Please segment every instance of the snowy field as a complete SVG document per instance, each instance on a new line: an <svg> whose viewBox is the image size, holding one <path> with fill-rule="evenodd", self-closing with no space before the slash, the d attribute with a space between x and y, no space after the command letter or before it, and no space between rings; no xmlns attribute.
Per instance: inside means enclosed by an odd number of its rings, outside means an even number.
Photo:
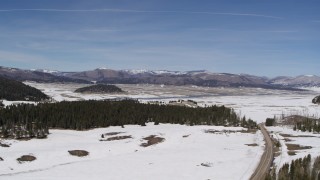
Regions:
<svg viewBox="0 0 320 180"><path fill-rule="evenodd" d="M249 179L258 164L264 148L263 135L258 131L256 134L235 132L229 133L220 133L214 134L204 132L207 130L240 130L243 128L232 128L212 126L195 126L173 125L162 124L157 126L150 123L145 127L129 125L124 128L118 127L102 128L86 131L54 130L50 130L50 134L47 139L34 139L27 141L5 140L1 143L10 144L8 148L0 147L0 155L4 160L0 162L0 179L28 179L32 180L41 179L75 179L79 180L84 179L109 179L116 180L137 179L174 180L181 179L185 180L204 179ZM109 132L122 132L121 134L110 136L106 136L103 138L118 136L132 136L132 139L128 139L111 141L100 141L101 135ZM164 138L166 139L162 142L151 146L145 147L139 146L145 142L143 138L151 135ZM83 157L78 157L69 155L68 150L85 150L89 152L89 156ZM19 163L16 159L23 155L27 155L31 154L37 158L35 161L29 162ZM257 146L249 146L245 144L255 144L256 142Z"/></svg>
<svg viewBox="0 0 320 180"><path fill-rule="evenodd" d="M291 161L299 158L303 158L309 154L314 158L318 156L320 156L320 134L315 134L308 132L295 131L290 127L282 126L279 126L275 127L267 127L268 130L273 137L279 141L281 145L280 150L280 155L276 157L275 158L274 163L277 167L277 171L286 163L290 163ZM307 149L295 150L295 155L290 155L288 154L289 150L288 149L287 144L295 144L306 147L310 145L311 149Z"/></svg>
<svg viewBox="0 0 320 180"><path fill-rule="evenodd" d="M70 101L96 99L102 99L123 98L125 97L138 99L143 102L152 101L161 101L168 102L172 100L182 99L186 100L190 99L199 102L200 105L223 105L234 108L241 116L249 117L258 122L264 122L266 118L284 114L287 115L295 114L320 116L320 106L311 103L312 99L316 96L320 94L320 88L304 88L309 91L296 91L274 90L270 90L258 88L213 88L193 86L175 86L153 85L116 85L123 89L127 93L109 95L97 94L87 94L73 93L76 89L88 85L78 84L44 84L27 82L28 85L35 87L52 97L57 101L61 101L63 100Z"/></svg>
<svg viewBox="0 0 320 180"><path fill-rule="evenodd" d="M0 162L0 179L90 179L189 179L249 179L259 162L264 149L263 135L259 132L254 134L235 132L237 133L221 133L215 134L205 133L205 130L211 129L222 130L226 127L204 126L163 125L155 126L149 123L146 127L132 126L103 128L86 131L51 130L48 139L40 140L36 139L25 141L6 140L1 142L12 146L8 148L0 147L0 157L5 160ZM167 102L180 99L197 101L200 106L216 104L234 108L242 116L249 117L258 122L264 122L267 117L284 114L289 115L294 114L319 116L320 107L310 102L315 96L320 94L320 88L310 88L305 91L291 91L269 90L257 88L212 88L192 86L137 85L117 85L126 92L119 94L87 94L73 93L76 89L88 85L82 84L46 84L27 82L25 83L39 89L57 101L71 101L95 99L134 98L142 102L155 101ZM319 135L311 135L317 137L290 137L291 142L285 142L285 137L280 134L289 134L296 136L308 134L294 131L284 127L273 127L268 129L281 143L280 155L275 158L275 163L278 168L285 163L309 154L317 157L320 153ZM120 136L129 135L133 138L114 141L100 141L101 134L110 132L122 132ZM164 142L148 147L139 146L144 142L143 138L152 135L165 138ZM286 143L296 144L304 146L310 146L313 148L294 151L296 155L289 155ZM77 150L75 149L85 150L91 153L86 157L76 157L69 155L68 150ZM38 160L19 164L16 159L23 155L33 154ZM16 102L3 101L6 106ZM230 130L241 130L238 128L226 128ZM247 146L247 144L254 144L258 146Z"/></svg>

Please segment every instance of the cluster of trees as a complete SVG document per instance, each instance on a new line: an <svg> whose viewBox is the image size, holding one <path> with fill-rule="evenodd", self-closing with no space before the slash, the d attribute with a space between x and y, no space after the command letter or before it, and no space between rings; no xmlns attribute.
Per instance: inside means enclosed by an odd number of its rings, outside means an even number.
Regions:
<svg viewBox="0 0 320 180"><path fill-rule="evenodd" d="M134 100L123 100L121 101L85 101L69 102L47 103L41 103L37 105L27 104L22 104L14 106L9 106L0 110L0 126L1 131L0 135L3 137L11 137L15 138L24 137L42 137L49 133L48 128L58 128L78 130L83 130L92 128L114 126L123 126L129 124L135 124L144 126L148 122L154 122L155 124L164 123L195 125L208 125L241 126L251 128L255 128L257 124L253 121L238 117L236 113L231 109L223 106L219 107L218 106L190 108L190 107L160 105L154 104L144 104Z"/></svg>
<svg viewBox="0 0 320 180"><path fill-rule="evenodd" d="M39 90L30 86L26 85L21 82L5 78L0 76L0 99L4 99L12 101L17 101L21 100L22 101L26 100L35 101L39 101L48 99L50 98Z"/></svg>
<svg viewBox="0 0 320 180"><path fill-rule="evenodd" d="M278 180L313 180L320 179L320 157L315 158L315 159L312 165L311 157L310 153L308 156L294 160L289 164L287 163L283 165L279 171L278 176ZM268 175L266 179L276 179L276 175L270 176L272 175Z"/></svg>
<svg viewBox="0 0 320 180"><path fill-rule="evenodd" d="M301 121L297 122L296 122L293 128L296 132L296 130L300 130L304 132L308 131L309 132L319 133L320 131L320 124L319 122L320 120L313 119L309 118L306 118Z"/></svg>
<svg viewBox="0 0 320 180"><path fill-rule="evenodd" d="M101 84L97 84L97 85L88 86L86 87L80 88L76 90L75 91L75 92L82 93L119 93L124 91L120 88L114 85Z"/></svg>
<svg viewBox="0 0 320 180"><path fill-rule="evenodd" d="M318 97L317 95L314 99L313 97L312 103L316 104L320 104L320 95Z"/></svg>
<svg viewBox="0 0 320 180"><path fill-rule="evenodd" d="M268 126L274 126L275 122L275 118L267 118L266 121L265 125Z"/></svg>

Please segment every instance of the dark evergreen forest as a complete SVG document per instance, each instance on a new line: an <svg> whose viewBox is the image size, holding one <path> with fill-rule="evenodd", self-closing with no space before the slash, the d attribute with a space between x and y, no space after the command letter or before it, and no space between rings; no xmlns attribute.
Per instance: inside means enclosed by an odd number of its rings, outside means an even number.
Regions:
<svg viewBox="0 0 320 180"><path fill-rule="evenodd" d="M45 137L49 132L49 128L57 128L77 130L84 130L92 128L114 126L122 126L132 124L144 126L148 122L154 122L155 124L164 123L195 125L211 125L234 126L241 126L251 128L255 128L257 124L253 121L238 117L232 109L222 106L200 107L194 108L178 106L174 106L151 104L144 104L134 100L123 100L121 101L83 101L69 102L47 103L39 103L38 105L26 104L22 104L14 106L9 106L0 110L0 123L1 131L0 135L5 138L30 138L34 137L41 138Z"/></svg>
<svg viewBox="0 0 320 180"><path fill-rule="evenodd" d="M313 163L312 161L310 153L308 156L294 160L289 164L287 163L283 165L280 169L278 174L278 178L276 178L276 174L270 175L269 173L265 180L276 180L274 179L283 180L319 180L320 178L320 157L316 157Z"/></svg>
<svg viewBox="0 0 320 180"><path fill-rule="evenodd" d="M23 101L27 100L34 101L39 101L48 99L50 98L39 90L30 86L26 85L21 82L5 78L0 76L0 99L5 99L11 101Z"/></svg>
<svg viewBox="0 0 320 180"><path fill-rule="evenodd" d="M306 117L304 118L300 121L295 123L294 127L293 128L296 132L296 130L300 130L304 132L309 131L307 132L320 133L320 120L318 119L308 118Z"/></svg>
<svg viewBox="0 0 320 180"><path fill-rule="evenodd" d="M122 89L114 85L101 84L97 84L95 85L89 86L77 89L76 91L75 89L75 92L82 93L118 93L123 92Z"/></svg>

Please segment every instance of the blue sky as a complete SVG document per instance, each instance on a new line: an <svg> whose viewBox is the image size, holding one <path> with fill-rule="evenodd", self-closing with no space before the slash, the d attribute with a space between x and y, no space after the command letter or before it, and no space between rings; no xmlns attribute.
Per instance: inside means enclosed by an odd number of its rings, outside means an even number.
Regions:
<svg viewBox="0 0 320 180"><path fill-rule="evenodd" d="M156 70L160 69L173 70L208 70L214 72L243 73L273 77L280 75L287 75L294 76L304 74L312 74L319 75L320 61L320 1L312 0L203 0L89 0L0 0L0 65L25 69L42 68L66 71L78 71L106 67L114 69L147 69Z"/></svg>

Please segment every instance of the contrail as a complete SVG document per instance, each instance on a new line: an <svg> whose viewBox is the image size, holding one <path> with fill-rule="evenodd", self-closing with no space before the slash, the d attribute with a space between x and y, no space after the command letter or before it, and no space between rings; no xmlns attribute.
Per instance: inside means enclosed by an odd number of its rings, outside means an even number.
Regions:
<svg viewBox="0 0 320 180"><path fill-rule="evenodd" d="M259 17L266 18L279 19L283 19L285 18L274 16L258 14L240 13L220 12L192 11L153 11L141 10L121 9L0 9L0 12L10 12L29 11L48 12L72 12L77 13L88 12L104 12L123 13L172 13L199 14L218 15L237 16L244 16Z"/></svg>

